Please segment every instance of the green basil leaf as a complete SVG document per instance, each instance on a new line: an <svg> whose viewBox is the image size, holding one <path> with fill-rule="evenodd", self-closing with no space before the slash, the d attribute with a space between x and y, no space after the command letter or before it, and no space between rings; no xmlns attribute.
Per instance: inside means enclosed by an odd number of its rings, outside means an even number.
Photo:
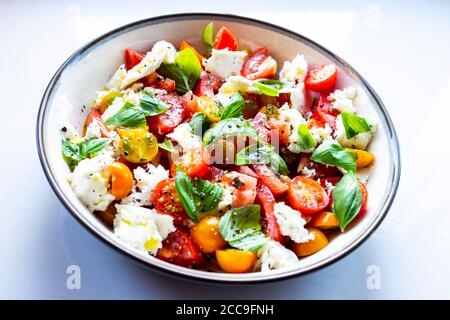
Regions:
<svg viewBox="0 0 450 320"><path fill-rule="evenodd" d="M79 162L87 158L90 158L95 156L108 146L110 139L106 138L99 138L97 139L93 139L85 140L77 144L73 143L68 140L62 140L62 151L63 157L66 162L72 170L77 166Z"/></svg>
<svg viewBox="0 0 450 320"><path fill-rule="evenodd" d="M287 83L279 80L267 79L258 79L253 81L253 86L257 89L259 94L270 96L277 96L281 93L288 92L290 91L290 88L294 85L291 83Z"/></svg>
<svg viewBox="0 0 450 320"><path fill-rule="evenodd" d="M258 133L246 120L242 120L237 118L230 118L221 121L211 128L206 131L203 137L203 145L207 146L216 141L222 139L229 137L235 136L250 137L254 139L254 140L258 140Z"/></svg>
<svg viewBox="0 0 450 320"><path fill-rule="evenodd" d="M365 118L346 112L342 112L341 115L347 139L350 139L355 136L361 133L370 132L372 129L371 125L369 124Z"/></svg>
<svg viewBox="0 0 450 320"><path fill-rule="evenodd" d="M110 139L106 138L96 138L98 139L94 139L84 140L81 144L80 149L81 155L82 155L86 158L90 158L95 156L101 152L101 151L107 147L110 142Z"/></svg>
<svg viewBox="0 0 450 320"><path fill-rule="evenodd" d="M190 125L195 135L202 137L204 132L210 127L211 123L211 122L208 117L204 114L200 112L196 112L193 116L189 122Z"/></svg>
<svg viewBox="0 0 450 320"><path fill-rule="evenodd" d="M175 89L178 92L183 94L191 90L199 79L202 68L200 63L197 57L193 51L189 48L184 48L178 55L175 60L173 64L162 64L158 71L162 75L171 79L175 81L176 84Z"/></svg>
<svg viewBox="0 0 450 320"><path fill-rule="evenodd" d="M362 193L359 184L355 175L352 171L348 171L343 177L340 181L335 187L332 192L333 201L332 208L333 213L335 214L339 221L340 227L342 232L358 214L361 208L362 202Z"/></svg>
<svg viewBox="0 0 450 320"><path fill-rule="evenodd" d="M244 99L239 93L236 93L232 98L228 104L223 107L221 117L222 120L230 118L238 118L242 116L243 115Z"/></svg>
<svg viewBox="0 0 450 320"><path fill-rule="evenodd" d="M165 150L169 152L173 152L174 150L174 148L172 142L170 140L166 140L162 143L158 143L158 147Z"/></svg>
<svg viewBox="0 0 450 320"><path fill-rule="evenodd" d="M308 150L315 147L317 145L317 141L315 139L311 134L308 127L305 123L303 123L299 125L298 130L298 134L300 139L300 143L298 145L301 150Z"/></svg>
<svg viewBox="0 0 450 320"><path fill-rule="evenodd" d="M167 111L169 108L167 105L160 100L146 93L144 93L143 97L140 101L140 105L143 111L145 116L153 116L161 114Z"/></svg>
<svg viewBox="0 0 450 320"><path fill-rule="evenodd" d="M225 215L221 217L219 224L219 230L223 238L233 247L240 249L254 252L266 244L267 239L261 230L260 215L260 205L251 205L230 210Z"/></svg>
<svg viewBox="0 0 450 320"><path fill-rule="evenodd" d="M326 140L311 154L311 160L320 163L328 165L336 166L344 169L348 171L356 171L356 157L354 153L346 149L341 146L335 141L330 140Z"/></svg>
<svg viewBox="0 0 450 320"><path fill-rule="evenodd" d="M65 161L69 166L72 171L80 161L84 159L84 158L81 154L80 150L80 146L77 144L72 143L68 140L62 140L62 154Z"/></svg>
<svg viewBox="0 0 450 320"><path fill-rule="evenodd" d="M110 125L128 127L142 127L147 124L146 119L144 112L141 108L134 106L133 104L127 103L121 110L114 115L107 119L104 123L106 125Z"/></svg>
<svg viewBox="0 0 450 320"><path fill-rule="evenodd" d="M191 220L195 222L199 220L204 215L214 210L223 197L224 191L223 189L205 180L199 179L192 180L180 169L176 168L175 187L179 198L183 207Z"/></svg>
<svg viewBox="0 0 450 320"><path fill-rule="evenodd" d="M202 39L204 43L211 47L213 46L213 22L210 22L204 29L202 35Z"/></svg>
<svg viewBox="0 0 450 320"><path fill-rule="evenodd" d="M283 174L288 174L288 168L285 161L279 154L275 152L274 147L268 144L254 144L244 148L236 154L235 164L239 166L251 164L266 164L270 166L274 171Z"/></svg>

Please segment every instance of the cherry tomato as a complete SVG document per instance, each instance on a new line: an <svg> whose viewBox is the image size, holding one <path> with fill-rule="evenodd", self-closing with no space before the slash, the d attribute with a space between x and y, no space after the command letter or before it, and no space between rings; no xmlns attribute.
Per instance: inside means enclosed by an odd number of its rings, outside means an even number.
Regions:
<svg viewBox="0 0 450 320"><path fill-rule="evenodd" d="M314 234L314 239L304 243L294 243L292 248L295 254L300 257L308 256L313 254L321 250L328 245L328 240L326 236L323 232L318 229L314 228L308 228L308 231Z"/></svg>
<svg viewBox="0 0 450 320"><path fill-rule="evenodd" d="M308 223L309 226L321 229L329 229L338 228L339 226L339 221L336 216L332 213L328 211L321 211L313 216L311 220Z"/></svg>
<svg viewBox="0 0 450 320"><path fill-rule="evenodd" d="M336 128L336 118L339 112L336 110L331 110L331 103L327 100L327 95L323 94L322 94L316 106L314 107L313 112L313 116L317 123L322 127L327 123L334 131Z"/></svg>
<svg viewBox="0 0 450 320"><path fill-rule="evenodd" d="M197 83L195 87L194 92L197 96L206 96L212 98L214 98L214 96L218 91L220 87L222 84L222 79L216 76L206 72L203 72L201 77L199 81Z"/></svg>
<svg viewBox="0 0 450 320"><path fill-rule="evenodd" d="M236 39L232 33L224 26L217 32L213 46L214 49L219 50L228 48L231 51L236 51L238 47L238 44Z"/></svg>
<svg viewBox="0 0 450 320"><path fill-rule="evenodd" d="M103 114L104 111L112 104L116 97L121 97L123 94L119 92L111 92L104 96L104 97L98 106L101 113Z"/></svg>
<svg viewBox="0 0 450 320"><path fill-rule="evenodd" d="M180 97L175 93L170 93L159 97L162 101L169 105L170 109L160 115L152 116L147 118L147 122L151 132L155 133L158 135L163 135L172 132L183 120L185 116L186 112L182 104Z"/></svg>
<svg viewBox="0 0 450 320"><path fill-rule="evenodd" d="M305 167L315 171L314 179L315 178L321 178L319 179L325 178L332 177L336 176L340 174L340 172L337 168L333 166L329 166L315 162L311 160L310 159L311 154L302 154L302 155L299 162L298 168L298 172L300 172Z"/></svg>
<svg viewBox="0 0 450 320"><path fill-rule="evenodd" d="M176 191L175 186L175 179L171 178L160 181L156 186L152 194L152 202L159 213L171 215L173 217L176 224L179 224L185 221L187 217Z"/></svg>
<svg viewBox="0 0 450 320"><path fill-rule="evenodd" d="M211 122L218 122L221 120L220 111L219 105L217 103L214 99L207 96L201 96L197 99L198 109L208 117Z"/></svg>
<svg viewBox="0 0 450 320"><path fill-rule="evenodd" d="M272 169L265 165L260 164L252 166L258 176L258 177L262 184L266 185L275 196L285 193L289 188L287 184L278 177Z"/></svg>
<svg viewBox="0 0 450 320"><path fill-rule="evenodd" d="M323 92L331 90L335 85L337 77L337 67L333 64L325 64L327 65L322 65L314 68L308 71L307 76L305 80L305 85L306 89L313 91L319 92Z"/></svg>
<svg viewBox="0 0 450 320"><path fill-rule="evenodd" d="M206 216L190 229L191 235L192 238L202 252L207 253L212 253L226 246L227 242L223 239L221 234L219 230L219 226L220 218L213 216Z"/></svg>
<svg viewBox="0 0 450 320"><path fill-rule="evenodd" d="M172 79L168 78L164 78L164 77L155 72L154 72L144 79L145 81L145 85L148 86L152 86L156 88L164 90L169 93L174 91L176 83Z"/></svg>
<svg viewBox="0 0 450 320"><path fill-rule="evenodd" d="M178 265L189 268L196 267L200 266L204 261L203 255L195 245L188 234L183 231L179 229L177 229L170 233L166 239L162 242L162 248L158 250L156 257L162 260Z"/></svg>
<svg viewBox="0 0 450 320"><path fill-rule="evenodd" d="M256 191L257 179L248 175L240 173L233 171L226 173L221 177L221 182L226 184L233 188L234 192L233 191L234 199L232 205L234 207L240 207L250 205L254 203L256 195Z"/></svg>
<svg viewBox="0 0 450 320"><path fill-rule="evenodd" d="M190 177L197 176L195 177L203 178L208 172L209 168L208 161L205 161L207 156L206 149L201 149L199 150L195 150L184 153L182 155L172 162L170 170L171 175L174 177L176 176L176 169L177 167L183 170L184 173Z"/></svg>
<svg viewBox="0 0 450 320"><path fill-rule="evenodd" d="M192 115L197 112L199 111L198 106L198 97L190 91L189 90L182 98L182 104L185 110L188 115Z"/></svg>
<svg viewBox="0 0 450 320"><path fill-rule="evenodd" d="M250 271L256 261L256 254L252 252L248 251L243 251L235 249L227 249L225 250L220 250L216 251L216 258L218 263L222 270L228 273L244 273Z"/></svg>
<svg viewBox="0 0 450 320"><path fill-rule="evenodd" d="M185 49L185 48L189 48L190 49L194 52L198 59L201 65L203 61L203 56L191 45L186 41L184 39L180 44L179 52L180 51L181 51Z"/></svg>
<svg viewBox="0 0 450 320"><path fill-rule="evenodd" d="M270 56L267 48L263 47L251 53L247 59L244 63L241 70L241 75L248 79L253 80L261 78L272 78L276 75L277 64L275 60Z"/></svg>
<svg viewBox="0 0 450 320"><path fill-rule="evenodd" d="M101 138L109 138L111 135L109 130L104 126L103 121L103 120L99 111L95 109L91 109L91 110L87 117L86 116L85 125L85 129L95 120L100 127Z"/></svg>
<svg viewBox="0 0 450 320"><path fill-rule="evenodd" d="M322 187L319 183L312 179L305 177L301 176L297 176L292 180L289 188L288 195L289 202L291 206L299 211L304 214L313 214L321 211L325 209L329 202L329 198L327 193Z"/></svg>
<svg viewBox="0 0 450 320"><path fill-rule="evenodd" d="M156 138L153 134L149 132L147 127L142 128L128 128L116 129L121 138L119 146L121 154L127 161L134 163L145 163L150 161L155 158L158 153L158 142Z"/></svg>
<svg viewBox="0 0 450 320"><path fill-rule="evenodd" d="M249 167L247 166L240 166L238 170L238 172L242 173L255 178L258 178L257 174Z"/></svg>
<svg viewBox="0 0 450 320"><path fill-rule="evenodd" d="M111 176L111 194L117 199L115 200L120 200L125 197L131 192L133 184L133 175L130 169L124 164L120 162L115 161L110 165L108 167L108 171Z"/></svg>
<svg viewBox="0 0 450 320"><path fill-rule="evenodd" d="M267 186L262 184L258 184L256 190L256 203L260 204L262 209L261 214L263 218L263 224L265 232L270 238L276 241L281 242L283 237L279 229L278 223L276 217L274 213L274 206L276 201L272 193Z"/></svg>
<svg viewBox="0 0 450 320"><path fill-rule="evenodd" d="M145 58L145 54L141 52L133 50L134 49L126 49L125 52L125 65L127 70L129 70L131 69L138 64Z"/></svg>

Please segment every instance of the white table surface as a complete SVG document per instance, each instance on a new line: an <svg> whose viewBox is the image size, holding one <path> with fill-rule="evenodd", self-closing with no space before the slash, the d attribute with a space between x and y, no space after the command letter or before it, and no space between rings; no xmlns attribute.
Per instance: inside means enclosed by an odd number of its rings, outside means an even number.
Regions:
<svg viewBox="0 0 450 320"><path fill-rule="evenodd" d="M401 3L362 1L346 1L344 5L331 1L317 5L314 1L273 1L159 1L110 1L100 4L90 1L0 1L0 37L2 44L0 55L0 77L2 122L0 127L1 145L0 167L2 171L0 190L1 199L0 256L0 298L51 298L68 299L91 298L159 299L246 298L250 299L421 298L450 298L450 203L448 191L450 146L448 138L450 125L450 3L445 1L423 3L410 1ZM303 34L326 46L349 62L371 83L386 105L395 124L401 145L402 178L396 199L386 219L375 233L358 249L342 260L320 271L284 282L236 287L194 283L161 275L140 266L99 241L79 224L60 203L49 186L39 163L35 142L35 126L37 110L46 85L60 64L81 45L113 28L143 18L177 12L213 12L241 14L278 24ZM73 264L81 267L81 290L66 289L66 268ZM367 268L373 265L380 269L381 289L369 290L367 286Z"/></svg>

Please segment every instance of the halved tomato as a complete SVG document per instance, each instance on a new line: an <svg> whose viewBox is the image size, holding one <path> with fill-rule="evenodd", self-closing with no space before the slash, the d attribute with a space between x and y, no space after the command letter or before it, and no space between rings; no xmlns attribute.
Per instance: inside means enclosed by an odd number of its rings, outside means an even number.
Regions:
<svg viewBox="0 0 450 320"><path fill-rule="evenodd" d="M192 115L197 112L199 111L198 104L198 96L189 91L182 97L182 104L188 115Z"/></svg>
<svg viewBox="0 0 450 320"><path fill-rule="evenodd" d="M322 65L314 68L308 71L307 76L305 80L305 85L306 89L313 91L319 92L323 92L331 90L335 85L337 77L337 67L333 64L325 64L327 65Z"/></svg>
<svg viewBox="0 0 450 320"><path fill-rule="evenodd" d="M201 65L203 61L203 56L190 44L187 41L183 40L182 41L180 44L179 52L180 51L181 51L185 49L185 48L189 48L190 49L194 52L198 59Z"/></svg>
<svg viewBox="0 0 450 320"><path fill-rule="evenodd" d="M174 91L175 89L175 85L176 85L175 81L169 78L165 78L154 71L152 74L145 78L145 85L150 86L167 91L169 93Z"/></svg>
<svg viewBox="0 0 450 320"><path fill-rule="evenodd" d="M190 177L196 176L197 177L202 178L208 173L209 167L207 158L209 153L204 149L200 149L186 152L172 162L171 166L170 171L171 176L176 177L176 167L180 168L184 173Z"/></svg>
<svg viewBox="0 0 450 320"><path fill-rule="evenodd" d="M145 54L141 52L131 49L126 49L125 52L125 65L127 70L133 69L132 68L136 65L138 64L145 58Z"/></svg>
<svg viewBox="0 0 450 320"><path fill-rule="evenodd" d="M272 78L275 76L277 67L277 62L270 56L267 48L263 47L251 53L247 59L244 63L241 70L241 75L248 79L253 80L263 78Z"/></svg>
<svg viewBox="0 0 450 320"><path fill-rule="evenodd" d="M150 131L158 135L163 135L171 132L182 122L184 118L186 113L181 100L175 92L160 96L161 100L170 106L169 110L159 115L148 117L147 121Z"/></svg>
<svg viewBox="0 0 450 320"><path fill-rule="evenodd" d="M236 51L238 47L238 44L236 39L234 35L224 26L217 32L213 46L214 49L219 50L228 48L231 51Z"/></svg>
<svg viewBox="0 0 450 320"><path fill-rule="evenodd" d="M337 110L332 110L331 108L331 104L328 99L326 94L322 94L316 105L313 109L313 116L316 121L316 123L321 124L319 125L323 127L327 122L334 131L336 128L336 118L339 113Z"/></svg>
<svg viewBox="0 0 450 320"><path fill-rule="evenodd" d="M321 178L319 179L331 177L338 176L340 175L340 171L335 167L322 164L316 162L311 160L310 158L311 154L302 153L298 166L298 172L302 171L304 167L306 167L311 170L314 170L315 172L314 178Z"/></svg>
<svg viewBox="0 0 450 320"><path fill-rule="evenodd" d="M196 247L194 243L188 234L180 229L176 229L176 230L170 233L166 239L162 242L162 248L158 250L156 257L162 260L178 265L189 268L196 267L204 263L204 258L200 250Z"/></svg>
<svg viewBox="0 0 450 320"><path fill-rule="evenodd" d="M95 120L100 128L101 137L106 138L112 137L110 132L104 125L103 120L99 111L95 109L91 109L91 110L86 118L85 123L85 129Z"/></svg>
<svg viewBox="0 0 450 320"><path fill-rule="evenodd" d="M321 211L325 209L329 202L329 198L327 193L324 189L319 183L312 179L306 177L300 176L296 176L291 182L288 193L288 199L291 206L299 211L304 214L313 214Z"/></svg>
<svg viewBox="0 0 450 320"><path fill-rule="evenodd" d="M232 204L233 207L240 207L250 205L254 203L256 195L256 191L257 179L248 175L240 173L233 171L226 173L220 178L221 182L226 184L230 186L233 190L234 200Z"/></svg>
<svg viewBox="0 0 450 320"><path fill-rule="evenodd" d="M254 169L261 183L267 186L274 195L277 196L284 193L289 190L288 184L280 179L271 168L266 165L262 164L258 164L253 166Z"/></svg>
<svg viewBox="0 0 450 320"><path fill-rule="evenodd" d="M216 76L206 72L203 72L201 77L199 81L197 83L195 87L194 92L197 96L207 96L211 98L214 98L214 96L218 91L222 83L222 79Z"/></svg>
<svg viewBox="0 0 450 320"><path fill-rule="evenodd" d="M283 237L280 231L276 217L274 213L274 206L276 201L272 193L268 187L262 184L258 184L256 188L256 203L260 204L262 209L261 213L263 218L263 224L265 233L272 239L276 241L281 242Z"/></svg>
<svg viewBox="0 0 450 320"><path fill-rule="evenodd" d="M152 202L156 210L160 213L169 215L173 217L175 224L179 225L183 223L188 217L184 210L176 191L175 184L175 179L171 178L160 181L156 186L152 194Z"/></svg>

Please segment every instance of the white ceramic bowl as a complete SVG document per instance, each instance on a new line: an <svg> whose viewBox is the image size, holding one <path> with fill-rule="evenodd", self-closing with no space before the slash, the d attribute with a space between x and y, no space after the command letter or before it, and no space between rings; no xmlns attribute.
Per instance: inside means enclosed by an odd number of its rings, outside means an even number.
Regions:
<svg viewBox="0 0 450 320"><path fill-rule="evenodd" d="M94 40L78 50L61 66L50 82L41 103L37 121L37 141L39 155L48 180L59 198L67 208L87 229L113 247L140 262L157 269L186 277L212 281L240 283L257 282L281 279L306 273L334 262L361 244L376 228L386 215L396 193L400 175L399 147L393 125L381 100L370 86L351 66L331 52L310 40L294 32L264 22L238 16L211 14L177 14L152 18L132 23L112 31ZM131 248L120 240L79 201L66 180L69 170L61 155L59 124L66 119L76 128L80 129L96 91L101 89L123 60L123 51L127 47L147 52L155 41L165 40L178 45L183 38L202 50L206 49L201 41L201 31L210 20L214 22L215 26L225 25L235 34L241 46L253 49L263 46L268 47L272 55L280 64L287 60L291 60L297 53L304 54L309 64L314 65L331 62L337 65L339 72L338 88L355 85L360 91L358 107L378 121L377 134L370 146L370 151L377 155L367 187L369 194L367 213L363 218L344 233L334 237L326 248L312 256L300 259L300 263L295 268L278 270L268 273L256 273L238 274L214 273L188 269L165 262Z"/></svg>

